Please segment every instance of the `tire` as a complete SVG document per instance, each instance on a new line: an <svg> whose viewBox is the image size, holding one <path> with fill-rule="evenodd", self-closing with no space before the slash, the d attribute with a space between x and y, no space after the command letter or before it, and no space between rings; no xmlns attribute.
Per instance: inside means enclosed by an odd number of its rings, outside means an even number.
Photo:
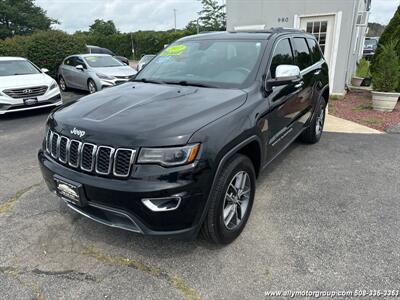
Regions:
<svg viewBox="0 0 400 300"><path fill-rule="evenodd" d="M319 102L317 110L309 126L299 137L300 141L301 141L308 144L313 144L317 143L320 139L322 135L324 123L325 121L325 114L326 103L325 99L321 97L320 101Z"/></svg>
<svg viewBox="0 0 400 300"><path fill-rule="evenodd" d="M60 89L64 92L68 90L68 88L66 84L65 79L61 76L59 76L59 83Z"/></svg>
<svg viewBox="0 0 400 300"><path fill-rule="evenodd" d="M240 234L244 228L250 215L252 207L254 201L256 177L254 167L250 159L246 156L240 154L236 154L225 164L216 181L210 196L210 206L208 212L201 229L201 232L205 239L216 244L228 244L235 240ZM231 200L234 198L237 200L240 198L231 197L236 190L230 185L238 185L240 178L239 174L243 174L241 178L245 179L245 187L243 188L242 202L236 202L236 207ZM230 213L224 215L224 210ZM230 217L232 221L228 222ZM232 215L233 211L237 212ZM241 215L239 221L238 216ZM239 223L235 224L238 220ZM247 207L245 204L247 201Z"/></svg>
<svg viewBox="0 0 400 300"><path fill-rule="evenodd" d="M97 92L97 87L95 83L92 79L89 79L87 85L89 93L92 94L96 92Z"/></svg>

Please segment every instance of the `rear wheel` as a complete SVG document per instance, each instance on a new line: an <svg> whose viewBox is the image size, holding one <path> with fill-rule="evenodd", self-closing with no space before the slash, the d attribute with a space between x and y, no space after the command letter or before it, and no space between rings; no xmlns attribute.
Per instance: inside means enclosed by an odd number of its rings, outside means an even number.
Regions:
<svg viewBox="0 0 400 300"><path fill-rule="evenodd" d="M244 228L250 215L254 199L255 191L255 182L256 178L253 164L248 157L240 154L237 154L228 161L219 175L210 196L210 207L202 227L202 234L208 240L218 244L229 244L238 237Z"/></svg>
<svg viewBox="0 0 400 300"><path fill-rule="evenodd" d="M59 85L62 91L65 91L63 92L67 91L68 88L64 79L61 75L59 78Z"/></svg>
<svg viewBox="0 0 400 300"><path fill-rule="evenodd" d="M96 92L97 92L97 88L95 82L91 79L89 79L88 82L88 89L90 94L92 94Z"/></svg>
<svg viewBox="0 0 400 300"><path fill-rule="evenodd" d="M300 135L299 139L303 142L311 144L317 143L320 139L322 134L325 121L325 112L326 104L327 104L324 98L321 98L319 102L317 110L313 119L308 128Z"/></svg>

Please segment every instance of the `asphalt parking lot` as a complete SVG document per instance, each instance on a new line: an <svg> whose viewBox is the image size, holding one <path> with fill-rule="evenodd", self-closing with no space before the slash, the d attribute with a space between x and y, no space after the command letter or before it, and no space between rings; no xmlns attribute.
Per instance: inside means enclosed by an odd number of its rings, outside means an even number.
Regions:
<svg viewBox="0 0 400 300"><path fill-rule="evenodd" d="M221 248L209 245L201 239L191 242L160 238L149 238L98 224L72 212L53 194L49 193L41 177L36 156L42 140L45 122L49 109L0 117L0 298L7 299L226 299L265 299L265 291L286 290L371 290L398 289L400 280L400 154L400 135L384 135L325 133L320 143L312 146L295 143L259 177L255 202L250 220L241 236L231 245ZM63 99L69 101L83 94L67 93Z"/></svg>

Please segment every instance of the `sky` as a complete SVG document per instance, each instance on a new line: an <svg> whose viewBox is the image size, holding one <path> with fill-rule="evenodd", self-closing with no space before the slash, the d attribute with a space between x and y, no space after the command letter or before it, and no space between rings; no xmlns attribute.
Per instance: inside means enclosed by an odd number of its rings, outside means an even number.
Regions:
<svg viewBox="0 0 400 300"><path fill-rule="evenodd" d="M40 6L47 11L48 16L57 19L61 24L54 27L63 30L72 33L78 30L86 31L95 19L113 20L119 30L123 32L128 32L140 30L166 30L174 27L174 9L176 9L177 23L177 28L183 28L192 20L197 19L197 13L202 9L200 1L196 0L35 0L36 4ZM377 22L383 24L387 24L393 15L395 10L400 3L400 0L372 0L372 5L370 18L370 22ZM314 0L317 1L336 1L334 0ZM226 0L218 0L222 3Z"/></svg>

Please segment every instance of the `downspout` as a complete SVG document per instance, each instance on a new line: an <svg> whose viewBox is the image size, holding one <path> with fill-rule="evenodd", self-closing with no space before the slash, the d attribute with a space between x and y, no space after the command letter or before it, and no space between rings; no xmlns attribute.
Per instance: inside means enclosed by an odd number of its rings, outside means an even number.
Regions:
<svg viewBox="0 0 400 300"><path fill-rule="evenodd" d="M350 45L347 60L346 65L345 84L347 89L348 79L348 75L350 58L352 55L353 43L354 41L353 40L356 27L356 22L358 15L359 0L354 0L353 12L352 23L352 28L350 41Z"/></svg>

